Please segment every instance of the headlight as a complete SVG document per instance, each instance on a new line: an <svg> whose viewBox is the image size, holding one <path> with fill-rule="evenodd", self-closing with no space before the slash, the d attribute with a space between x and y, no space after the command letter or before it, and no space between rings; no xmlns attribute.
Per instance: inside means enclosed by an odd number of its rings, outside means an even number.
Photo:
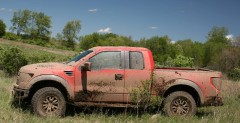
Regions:
<svg viewBox="0 0 240 123"><path fill-rule="evenodd" d="M216 89L220 91L221 89L222 79L220 78L212 78L212 83Z"/></svg>

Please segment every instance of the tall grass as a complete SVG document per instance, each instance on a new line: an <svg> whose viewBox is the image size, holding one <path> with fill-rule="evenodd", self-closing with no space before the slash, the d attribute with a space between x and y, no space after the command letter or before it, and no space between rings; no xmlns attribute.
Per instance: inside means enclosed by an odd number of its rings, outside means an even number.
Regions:
<svg viewBox="0 0 240 123"><path fill-rule="evenodd" d="M11 105L12 93L11 95L12 86L16 79L13 77L10 78L5 76L3 72L0 71L0 122L5 123L5 122L22 123L28 122L35 123L40 123L44 122L49 123L63 123L67 122L78 123L89 123L114 122L118 123L127 122L134 123L134 122L138 123L153 122L170 122L170 123L174 122L178 123L195 122L203 123L210 122L217 123L240 122L240 91L239 92L240 86L240 82L234 82L226 80L223 81L222 93L224 100L224 106L216 107L207 107L199 108L196 116L190 117L168 117L160 113L156 115L152 112L143 112L138 114L134 110L125 110L125 108L103 108L105 109L97 108L72 108L67 113L66 117L62 118L56 117L42 118L35 115L31 113L30 109L16 108Z"/></svg>

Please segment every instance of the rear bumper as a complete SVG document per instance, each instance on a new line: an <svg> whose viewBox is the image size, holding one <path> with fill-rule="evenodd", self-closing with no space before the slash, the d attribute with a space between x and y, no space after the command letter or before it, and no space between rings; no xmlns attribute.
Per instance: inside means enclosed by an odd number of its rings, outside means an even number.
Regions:
<svg viewBox="0 0 240 123"><path fill-rule="evenodd" d="M223 104L222 98L217 96L215 97L208 97L207 101L202 105L204 106L222 106Z"/></svg>

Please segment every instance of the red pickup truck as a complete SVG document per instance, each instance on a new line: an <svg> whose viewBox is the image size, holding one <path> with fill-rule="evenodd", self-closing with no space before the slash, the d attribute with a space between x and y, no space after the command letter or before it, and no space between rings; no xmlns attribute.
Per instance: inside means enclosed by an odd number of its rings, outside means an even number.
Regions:
<svg viewBox="0 0 240 123"><path fill-rule="evenodd" d="M32 106L33 112L41 116L48 116L50 115L63 116L65 113L67 103L79 106L84 104L88 105L127 106L136 105L136 103L131 96L134 91L143 86L144 81L150 82L147 88L147 90L152 98L159 97L163 99L161 104L165 113L170 116L174 116L179 115L184 116L195 115L197 107L204 106L219 105L223 103L220 94L222 73L209 70L185 68L154 68L154 63L152 54L149 49L137 47L94 47L80 54L68 62L66 63L43 63L28 65L21 68L18 74L17 81L13 89L14 100L29 100Z"/></svg>

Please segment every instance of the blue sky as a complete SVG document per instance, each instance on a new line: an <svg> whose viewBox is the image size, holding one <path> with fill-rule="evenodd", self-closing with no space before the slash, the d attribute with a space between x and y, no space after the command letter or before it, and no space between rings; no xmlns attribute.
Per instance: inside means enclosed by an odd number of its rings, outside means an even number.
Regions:
<svg viewBox="0 0 240 123"><path fill-rule="evenodd" d="M174 41L187 39L191 39L194 41L198 41L205 42L207 35L213 26L225 27L229 30L229 34L235 38L236 36L240 36L240 0L0 0L0 17L6 24L8 29L12 25L10 21L12 18L14 11L21 9L28 9L33 11L42 12L51 17L52 23L52 37L61 32L67 22L73 20L81 20L82 29L78 36L82 36L96 32L102 33L105 32L110 32L126 36L131 36L133 40L138 40L142 38L149 38L153 36L160 36L167 35Z"/></svg>

